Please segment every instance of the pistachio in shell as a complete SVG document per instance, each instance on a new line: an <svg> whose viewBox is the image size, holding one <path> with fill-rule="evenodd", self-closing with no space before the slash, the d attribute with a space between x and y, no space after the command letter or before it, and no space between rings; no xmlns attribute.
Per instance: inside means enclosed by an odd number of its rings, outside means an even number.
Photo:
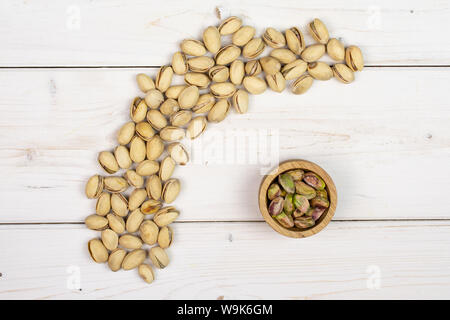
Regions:
<svg viewBox="0 0 450 320"><path fill-rule="evenodd" d="M268 45L273 48L281 48L285 46L286 44L286 40L283 34L277 30L273 28L269 27L265 31L263 35L263 39L267 44Z"/></svg>
<svg viewBox="0 0 450 320"><path fill-rule="evenodd" d="M90 177L85 187L85 193L87 197L91 199L96 198L98 198L101 194L103 190L104 186L104 179L103 177L98 175L93 175L95 176Z"/></svg>
<svg viewBox="0 0 450 320"><path fill-rule="evenodd" d="M202 73L194 72L189 72L185 74L184 79L185 83L190 86L196 86L200 89L205 89L210 85L211 81L208 75Z"/></svg>
<svg viewBox="0 0 450 320"><path fill-rule="evenodd" d="M188 61L189 69L194 72L206 72L215 65L215 61L211 58L207 56L201 56L199 57L195 57L188 59Z"/></svg>
<svg viewBox="0 0 450 320"><path fill-rule="evenodd" d="M124 232L125 230L125 222L122 217L112 213L110 213L105 217L107 217L109 226L112 230L118 234L120 234Z"/></svg>
<svg viewBox="0 0 450 320"><path fill-rule="evenodd" d="M145 201L147 197L147 193L145 189L139 188L141 189L134 189L131 193L128 200L128 207L130 211L133 211L139 208L144 201Z"/></svg>
<svg viewBox="0 0 450 320"><path fill-rule="evenodd" d="M266 46L266 45L262 39L262 38L258 37L250 40L244 47L242 51L243 58L244 57L248 59L254 59L260 55L264 50Z"/></svg>
<svg viewBox="0 0 450 320"><path fill-rule="evenodd" d="M210 26L204 30L203 35L203 41L205 46L208 51L214 54L220 49L221 45L221 38L219 30L215 27L214 26Z"/></svg>
<svg viewBox="0 0 450 320"><path fill-rule="evenodd" d="M262 79L258 77L252 76L246 76L243 81L243 86L249 93L256 94L254 95L263 93L267 89L267 85L263 78Z"/></svg>
<svg viewBox="0 0 450 320"><path fill-rule="evenodd" d="M158 200L161 198L162 190L162 185L161 178L154 174L147 179L146 188L147 193L148 197L154 200Z"/></svg>
<svg viewBox="0 0 450 320"><path fill-rule="evenodd" d="M330 56L333 60L338 61L343 61L345 58L345 48L343 44L337 39L333 38L328 41L328 42L326 46L326 50L329 57Z"/></svg>
<svg viewBox="0 0 450 320"><path fill-rule="evenodd" d="M202 116L198 116L194 118L189 122L189 123L186 130L186 137L190 139L194 139L201 135L205 130L207 126L207 122L206 117Z"/></svg>
<svg viewBox="0 0 450 320"><path fill-rule="evenodd" d="M122 268L125 270L129 270L133 269L137 267L143 263L146 257L146 253L145 250L141 249L137 249L128 253L123 260L122 264Z"/></svg>
<svg viewBox="0 0 450 320"><path fill-rule="evenodd" d="M128 201L125 196L120 193L116 193L111 195L111 203L112 211L117 215L121 217L123 217L127 216L128 212Z"/></svg>
<svg viewBox="0 0 450 320"><path fill-rule="evenodd" d="M178 164L181 165L186 165L189 160L189 155L185 148L181 143L177 142L168 145L167 150L172 159Z"/></svg>
<svg viewBox="0 0 450 320"><path fill-rule="evenodd" d="M226 116L230 107L230 102L226 99L219 99L214 105L209 112L207 118L208 121L213 122L219 122L225 119Z"/></svg>
<svg viewBox="0 0 450 320"><path fill-rule="evenodd" d="M144 219L144 215L139 208L131 212L127 219L126 224L126 231L130 233L134 233L134 232L138 231L139 228Z"/></svg>
<svg viewBox="0 0 450 320"><path fill-rule="evenodd" d="M181 42L180 47L183 53L193 56L202 56L206 53L206 49L203 43L200 41L193 39L186 39Z"/></svg>
<svg viewBox="0 0 450 320"><path fill-rule="evenodd" d="M334 77L340 81L341 82L346 84L350 83L354 81L354 73L347 65L343 64L335 64L332 68L333 73Z"/></svg>
<svg viewBox="0 0 450 320"><path fill-rule="evenodd" d="M333 76L333 72L330 66L327 64L323 62L314 62L308 64L308 72L314 79L323 81L331 79Z"/></svg>
<svg viewBox="0 0 450 320"><path fill-rule="evenodd" d="M119 170L119 166L116 160L116 159L112 153L108 151L103 151L99 153L98 157L98 161L100 165L107 173L112 174L118 171Z"/></svg>
<svg viewBox="0 0 450 320"><path fill-rule="evenodd" d="M273 75L266 75L266 81L268 85L273 91L277 92L281 92L285 89L286 85L286 81L281 72L278 72Z"/></svg>
<svg viewBox="0 0 450 320"><path fill-rule="evenodd" d="M267 75L271 75L275 74L280 71L281 67L281 65L280 61L273 57L269 56L265 57L264 57L259 60L262 68L266 74Z"/></svg>
<svg viewBox="0 0 450 320"><path fill-rule="evenodd" d="M149 214L153 214L160 210L160 209L162 205L160 201L152 199L150 199L146 201L141 205L141 212L146 215Z"/></svg>
<svg viewBox="0 0 450 320"><path fill-rule="evenodd" d="M155 215L153 219L153 220L159 227L163 227L168 225L177 219L179 215L179 211L178 211L173 207L167 207L160 209Z"/></svg>
<svg viewBox="0 0 450 320"><path fill-rule="evenodd" d="M138 237L131 234L125 234L119 237L119 245L126 249L139 249L141 248L143 244L141 239Z"/></svg>
<svg viewBox="0 0 450 320"><path fill-rule="evenodd" d="M97 215L101 216L105 216L110 212L111 206L111 196L109 193L103 192L102 192L98 198L97 200L96 207L96 211Z"/></svg>
<svg viewBox="0 0 450 320"><path fill-rule="evenodd" d="M184 75L188 70L188 66L187 59L185 53L181 52L176 52L172 57L172 68L175 74L182 75ZM167 92L166 90L166 94L167 96Z"/></svg>
<svg viewBox="0 0 450 320"><path fill-rule="evenodd" d="M355 46L349 46L345 51L345 60L348 67L353 71L359 71L363 70L364 66L364 62L362 53L359 47Z"/></svg>
<svg viewBox="0 0 450 320"><path fill-rule="evenodd" d="M138 164L138 166L136 168L136 173L142 176L149 176L154 174L158 172L159 170L159 164L157 161L153 160L145 160Z"/></svg>
<svg viewBox="0 0 450 320"><path fill-rule="evenodd" d="M141 188L144 184L144 178L136 173L135 170L130 170L132 169L128 170L124 173L124 177L127 181L129 185L134 187L137 188Z"/></svg>
<svg viewBox="0 0 450 320"><path fill-rule="evenodd" d="M165 181L169 179L172 175L174 171L176 164L176 163L170 155L167 155L161 162L159 172L159 176L162 181Z"/></svg>
<svg viewBox="0 0 450 320"><path fill-rule="evenodd" d="M141 122L136 124L136 135L140 137L143 141L148 141L153 137L155 133L152 127L152 125L148 122ZM150 118L152 117L151 115L153 111L157 111L155 110L150 110L147 114L147 120L149 119L149 115L150 113Z"/></svg>
<svg viewBox="0 0 450 320"><path fill-rule="evenodd" d="M179 94L173 96L176 98L169 98L164 101L161 105L159 109L162 114L166 116L170 116L175 113L179 111L179 105L176 99L178 99ZM178 86L182 88L180 92L186 88L186 86L182 85L184 86ZM166 91L166 96L170 89L170 88Z"/></svg>
<svg viewBox="0 0 450 320"><path fill-rule="evenodd" d="M325 46L322 44L314 44L307 47L302 51L301 56L302 60L306 62L312 62L316 61L322 57L325 52Z"/></svg>
<svg viewBox="0 0 450 320"><path fill-rule="evenodd" d="M145 158L146 154L146 148L145 141L140 138L141 137L135 136L131 139L130 146L130 157L134 162L138 163L142 162Z"/></svg>
<svg viewBox="0 0 450 320"><path fill-rule="evenodd" d="M193 112L197 114L205 113L209 112L215 103L215 99L213 95L209 93L207 93L200 96L196 104L192 109Z"/></svg>
<svg viewBox="0 0 450 320"><path fill-rule="evenodd" d="M136 97L133 101L130 106L130 117L133 121L137 123L143 121L145 118L146 113L148 108L147 105L146 101L139 97Z"/></svg>
<svg viewBox="0 0 450 320"><path fill-rule="evenodd" d="M156 130L159 131L163 128L168 124L166 117L158 110L149 110L147 114L147 120L150 125ZM148 137L150 138L145 141L147 141L152 137Z"/></svg>
<svg viewBox="0 0 450 320"><path fill-rule="evenodd" d="M145 220L141 225L139 229L141 239L147 244L152 245L156 243L158 238L159 231L159 227L153 221L149 220Z"/></svg>
<svg viewBox="0 0 450 320"><path fill-rule="evenodd" d="M232 34L237 31L241 26L243 21L239 18L234 16L232 16L226 19L219 25L218 30L221 35L228 35Z"/></svg>
<svg viewBox="0 0 450 320"><path fill-rule="evenodd" d="M153 82L152 78L147 75L143 73L139 73L136 77L137 84L141 91L145 93L151 89L154 89L155 87L154 80Z"/></svg>
<svg viewBox="0 0 450 320"><path fill-rule="evenodd" d="M148 160L155 160L159 158L163 152L164 150L164 143L160 136L158 135L154 135L146 144L146 156Z"/></svg>
<svg viewBox="0 0 450 320"><path fill-rule="evenodd" d="M107 249L111 251L117 248L118 244L118 237L117 233L110 229L106 229L101 232L101 236L102 242L106 249Z"/></svg>
<svg viewBox="0 0 450 320"><path fill-rule="evenodd" d="M133 137L135 133L135 123L133 122L128 122L122 126L118 132L117 136L117 140L120 145L126 145L130 142Z"/></svg>
<svg viewBox="0 0 450 320"><path fill-rule="evenodd" d="M171 142L183 139L185 136L185 130L181 128L173 126L167 126L160 131L160 136L162 140L169 142Z"/></svg>
<svg viewBox="0 0 450 320"><path fill-rule="evenodd" d="M211 93L217 98L220 99L225 99L231 97L236 91L236 86L229 82L223 82L221 83L215 83L210 86Z"/></svg>
<svg viewBox="0 0 450 320"><path fill-rule="evenodd" d="M261 73L262 71L262 67L259 60L250 60L245 64L245 68L244 68L246 75L251 76L255 76Z"/></svg>
<svg viewBox="0 0 450 320"><path fill-rule="evenodd" d="M178 103L181 109L191 109L197 102L199 98L199 91L198 87L194 85L189 85L191 86L186 87L180 94L178 98Z"/></svg>
<svg viewBox="0 0 450 320"><path fill-rule="evenodd" d="M234 45L227 45L220 49L216 54L214 58L216 62L217 65L227 65L231 63L239 57L241 53L241 49L238 46Z"/></svg>
<svg viewBox="0 0 450 320"><path fill-rule="evenodd" d="M256 31L254 27L248 26L242 26L239 30L234 33L232 37L232 43L237 46L243 46L247 44L253 37L254 36Z"/></svg>
<svg viewBox="0 0 450 320"><path fill-rule="evenodd" d="M296 27L292 27L292 28L286 30L285 33L286 40L288 48L295 54L298 55L301 53L305 46L305 43L303 35L301 31Z"/></svg>
<svg viewBox="0 0 450 320"><path fill-rule="evenodd" d="M245 90L241 89L238 89L232 98L234 108L239 114L243 114L247 112L248 110L249 98L248 94Z"/></svg>
<svg viewBox="0 0 450 320"><path fill-rule="evenodd" d="M157 109L161 104L164 100L164 98L163 94L160 90L156 89L152 89L147 92L147 93L145 97L145 102L150 109ZM140 122L144 120L147 113L147 109L145 109L145 113L144 117L138 119L140 120L134 122Z"/></svg>
<svg viewBox="0 0 450 320"><path fill-rule="evenodd" d="M165 250L160 247L154 247L149 250L149 256L154 266L160 269L164 269L169 263L169 258Z"/></svg>
<svg viewBox="0 0 450 320"><path fill-rule="evenodd" d="M168 248L172 244L173 238L173 231L171 227L169 226L165 226L161 228L158 235L158 243L160 247L164 249Z"/></svg>
<svg viewBox="0 0 450 320"><path fill-rule="evenodd" d="M138 272L142 279L149 284L153 282L155 278L153 270L150 265L146 264L140 264L138 268Z"/></svg>
<svg viewBox="0 0 450 320"><path fill-rule="evenodd" d="M278 49L273 49L270 54L270 56L276 59L281 63L283 64L287 64L292 62L296 60L297 57L296 56L292 51L286 48L276 48Z"/></svg>
<svg viewBox="0 0 450 320"><path fill-rule="evenodd" d="M301 76L294 81L291 86L291 89L294 94L302 94L309 90L309 89L312 85L313 81L313 79L310 75L306 74Z"/></svg>
<svg viewBox="0 0 450 320"><path fill-rule="evenodd" d="M180 191L180 183L178 179L176 179L172 178L172 179L167 180L164 184L162 191L162 198L167 204L171 203L175 200L178 195Z"/></svg>
<svg viewBox="0 0 450 320"><path fill-rule="evenodd" d="M241 84L245 75L245 68L244 63L241 59L236 59L231 63L230 68L230 82L237 86Z"/></svg>
<svg viewBox="0 0 450 320"><path fill-rule="evenodd" d="M306 62L300 59L298 59L286 65L281 69L281 71L283 75L286 80L292 80L299 77L306 71L308 66Z"/></svg>
<svg viewBox="0 0 450 320"><path fill-rule="evenodd" d="M318 42L322 44L326 44L328 42L329 38L329 34L327 29L325 25L321 20L316 18L311 22L310 22L308 26L308 30L312 37Z"/></svg>
<svg viewBox="0 0 450 320"><path fill-rule="evenodd" d="M107 250L103 244L99 239L93 239L88 242L88 249L92 259L96 262L99 263L103 263L107 261L109 256Z"/></svg>
<svg viewBox="0 0 450 320"><path fill-rule="evenodd" d="M108 221L105 217L95 214L93 214L86 217L85 222L86 227L92 230L103 230L107 228L108 226Z"/></svg>
<svg viewBox="0 0 450 320"><path fill-rule="evenodd" d="M106 177L102 180L104 180L104 188L108 191L112 193L119 193L124 191L128 188L128 184L126 180L124 178L116 176L109 176L111 177Z"/></svg>
<svg viewBox="0 0 450 320"><path fill-rule="evenodd" d="M122 145L118 145L114 150L114 155L118 165L121 169L127 169L131 167L132 163L132 162L129 151L127 147Z"/></svg>
<svg viewBox="0 0 450 320"><path fill-rule="evenodd" d="M124 249L118 248L116 249L114 249L110 254L108 260L108 265L113 272L120 270L123 260L127 253Z"/></svg>

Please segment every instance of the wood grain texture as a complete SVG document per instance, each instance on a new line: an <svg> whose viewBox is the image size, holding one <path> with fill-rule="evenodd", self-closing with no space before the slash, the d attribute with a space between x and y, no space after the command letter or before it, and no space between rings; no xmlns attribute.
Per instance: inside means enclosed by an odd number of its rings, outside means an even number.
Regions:
<svg viewBox="0 0 450 320"><path fill-rule="evenodd" d="M389 299L393 298L418 299L445 299L450 297L450 224L446 222L336 222L332 221L324 231L312 237L301 239L292 239L281 236L264 223L175 223L174 228L174 243L168 250L171 261L167 269L155 271L156 281L150 285L144 283L139 277L136 270L112 273L105 264L97 264L91 261L86 246L87 241L98 234L81 226L0 226L0 255L2 259L0 266L0 299L24 298L37 299L98 299L131 299L135 298L154 299L216 299L221 296L227 299L347 299L354 298ZM68 289L67 283L72 284L77 271L80 272L81 288Z"/></svg>
<svg viewBox="0 0 450 320"><path fill-rule="evenodd" d="M313 161L325 169L333 179L340 195L340 203L334 219L441 219L450 217L450 200L446 195L450 173L449 161L450 157L450 103L445 95L450 78L449 70L438 68L366 68L351 85L342 85L336 81L316 82L307 94L298 97L288 92L280 94L269 91L259 96L251 96L248 114L238 115L232 110L224 122L209 125L203 137L195 140L191 149L191 161L187 166L175 168L174 176L181 179L182 191L174 205L180 208L182 221L261 220L258 208L257 194L261 179L277 163L270 163L268 155L273 153L280 161L297 158ZM135 95L139 94L134 77L141 70L154 75L156 70L140 69L73 69L27 70L18 69L0 71L0 166L4 183L0 184L0 222L75 222L94 212L95 202L84 197L84 184L90 175L102 172L95 160L100 150L113 150L117 130L128 120L128 106ZM269 147L252 148L246 137L261 133ZM256 155L257 161L250 163L251 155ZM441 204L431 208L430 203Z"/></svg>
<svg viewBox="0 0 450 320"><path fill-rule="evenodd" d="M171 55L178 49L178 44L185 38L200 38L202 30L210 25L217 25L221 19L233 14L243 18L245 23L256 27L259 35L269 25L282 30L296 25L306 32L306 24L316 16L325 21L333 37L341 37L346 45L354 44L361 45L368 65L450 65L450 40L438 30L447 30L446 22L450 19L450 12L446 1L401 0L340 1L318 0L312 2L256 0L246 1L220 1L198 0L186 2L181 0L158 2L154 1L124 0L109 1L65 0L55 3L49 0L39 1L3 1L0 5L0 33L2 41L2 49L0 55L0 66L148 66L168 64Z"/></svg>

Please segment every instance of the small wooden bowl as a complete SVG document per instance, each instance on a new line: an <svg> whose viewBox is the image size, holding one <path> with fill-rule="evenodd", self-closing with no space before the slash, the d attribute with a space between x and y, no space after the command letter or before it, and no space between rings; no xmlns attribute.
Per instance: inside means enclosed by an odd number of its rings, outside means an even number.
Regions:
<svg viewBox="0 0 450 320"><path fill-rule="evenodd" d="M277 168L273 169L269 174L264 177L260 186L259 195L259 205L260 211L266 222L277 232L285 236L295 238L302 238L314 235L323 229L330 221L334 215L337 204L337 192L333 181L329 175L319 166L311 162L304 160L290 160L280 164ZM301 230L295 227L287 229L282 226L269 215L268 208L267 192L269 187L281 173L295 169L300 169L313 172L320 176L326 184L326 190L328 194L330 205L327 209L321 216L314 226L306 229Z"/></svg>

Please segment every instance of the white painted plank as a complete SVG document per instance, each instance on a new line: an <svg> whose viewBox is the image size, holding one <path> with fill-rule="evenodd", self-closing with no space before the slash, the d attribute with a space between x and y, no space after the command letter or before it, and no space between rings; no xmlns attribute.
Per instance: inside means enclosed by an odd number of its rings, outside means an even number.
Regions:
<svg viewBox="0 0 450 320"><path fill-rule="evenodd" d="M450 40L441 33L447 29L450 12L446 1L391 0L345 1L318 0L311 2L284 0L274 2L269 0L223 1L196 0L187 2L182 0L168 1L129 1L121 0L109 1L65 0L56 2L48 1L1 1L0 6L0 37L2 41L2 49L0 53L0 66L91 66L106 65L149 66L166 64L182 39L189 37L199 38L204 27L220 23L216 7L222 16L237 15L244 18L245 23L257 27L259 33L268 26L285 29L295 25L306 31L306 24L317 16L327 23L332 36L343 38L345 44L356 44L362 46L368 65L415 65L420 64L433 65L450 64Z"/></svg>
<svg viewBox="0 0 450 320"><path fill-rule="evenodd" d="M450 72L444 68L370 68L358 75L355 83L346 86L336 82L316 83L309 93L302 96L269 92L252 97L249 112L245 115L237 115L232 109L226 121L210 125L203 138L193 142L193 159L189 165L177 168L174 175L182 180L182 192L175 203L182 211L181 220L261 220L257 205L257 194L262 175L270 165L261 161L249 165L250 144L239 145L233 135L240 133L279 135L279 149L273 143L271 151L281 160L301 158L317 162L330 173L337 186L339 201L335 219L437 219L450 217L450 200L446 195L450 177L449 102L445 94L450 80ZM0 186L0 222L30 222L81 221L94 210L95 202L84 198L84 183L90 175L102 172L96 162L97 152L114 148L116 131L128 118L128 103L137 92L133 76L141 70L134 69L78 70L57 69L53 70L8 70L0 73L0 164L3 182ZM220 164L218 155L221 150L234 161ZM268 152L261 144L256 147L263 155ZM243 154L244 164L235 163Z"/></svg>
<svg viewBox="0 0 450 320"><path fill-rule="evenodd" d="M87 253L86 242L97 233L80 226L0 226L0 254L2 258L0 266L0 299L7 299L136 299L215 299L221 297L228 299L390 299L448 299L450 295L450 226L448 222L332 222L323 232L310 238L302 239L289 239L276 234L265 223L179 223L175 225L175 242L168 252L172 261L166 269L156 271L156 281L151 285L145 284L138 276L136 271L111 273L106 265L98 265L91 261ZM66 285L72 282L75 269L80 271L81 291Z"/></svg>

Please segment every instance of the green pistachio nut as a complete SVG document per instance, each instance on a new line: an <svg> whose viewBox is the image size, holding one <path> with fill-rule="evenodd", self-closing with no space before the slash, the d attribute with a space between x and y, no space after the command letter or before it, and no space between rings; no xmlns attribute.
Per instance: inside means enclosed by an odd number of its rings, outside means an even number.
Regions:
<svg viewBox="0 0 450 320"><path fill-rule="evenodd" d="M309 217L301 217L294 220L294 223L297 228L303 229L311 227L315 225L315 222L313 218Z"/></svg>
<svg viewBox="0 0 450 320"><path fill-rule="evenodd" d="M317 197L321 197L326 199L328 198L328 194L326 190L324 189L322 190L316 190L316 195Z"/></svg>
<svg viewBox="0 0 450 320"><path fill-rule="evenodd" d="M325 198L320 197L316 197L312 199L311 200L311 206L313 207L328 208L329 206L329 201Z"/></svg>
<svg viewBox="0 0 450 320"><path fill-rule="evenodd" d="M306 183L312 187L317 190L323 190L325 187L326 186L324 181L316 174L312 172L309 172L304 175L303 179Z"/></svg>
<svg viewBox="0 0 450 320"><path fill-rule="evenodd" d="M301 211L301 212L306 213L310 206L308 199L304 196L303 195L295 194L293 200L294 206Z"/></svg>
<svg viewBox="0 0 450 320"><path fill-rule="evenodd" d="M295 192L295 188L294 181L292 177L289 173L283 173L278 177L278 181L284 190L288 193L293 193Z"/></svg>
<svg viewBox="0 0 450 320"><path fill-rule="evenodd" d="M285 213L289 215L291 215L295 209L293 202L293 194L288 194L284 200L284 204L283 207Z"/></svg>
<svg viewBox="0 0 450 320"><path fill-rule="evenodd" d="M296 193L305 196L308 200L313 198L316 197L316 192L314 188L301 181L295 181L295 183Z"/></svg>
<svg viewBox="0 0 450 320"><path fill-rule="evenodd" d="M297 181L302 180L304 173L304 171L299 169L297 170L293 170L286 172L291 175L294 181Z"/></svg>
<svg viewBox="0 0 450 320"><path fill-rule="evenodd" d="M308 217L312 217L313 210L314 209L310 207L305 213L304 215Z"/></svg>
<svg viewBox="0 0 450 320"><path fill-rule="evenodd" d="M292 215L295 218L293 219L298 218L302 216L306 214L298 209L295 209Z"/></svg>
<svg viewBox="0 0 450 320"><path fill-rule="evenodd" d="M312 217L314 221L316 221L321 217L324 212L325 212L326 208L318 207L316 207L312 209L312 213L311 217Z"/></svg>
<svg viewBox="0 0 450 320"><path fill-rule="evenodd" d="M290 228L294 227L294 221L292 217L283 212L274 217L282 226L286 228Z"/></svg>
<svg viewBox="0 0 450 320"><path fill-rule="evenodd" d="M268 199L271 200L275 199L275 198L280 196L281 194L281 190L278 184L276 183L272 183L274 184L271 184L268 190Z"/></svg>
<svg viewBox="0 0 450 320"><path fill-rule="evenodd" d="M271 202L268 209L269 213L271 216L275 216L281 213L283 209L284 201L285 200L281 197L275 197Z"/></svg>

